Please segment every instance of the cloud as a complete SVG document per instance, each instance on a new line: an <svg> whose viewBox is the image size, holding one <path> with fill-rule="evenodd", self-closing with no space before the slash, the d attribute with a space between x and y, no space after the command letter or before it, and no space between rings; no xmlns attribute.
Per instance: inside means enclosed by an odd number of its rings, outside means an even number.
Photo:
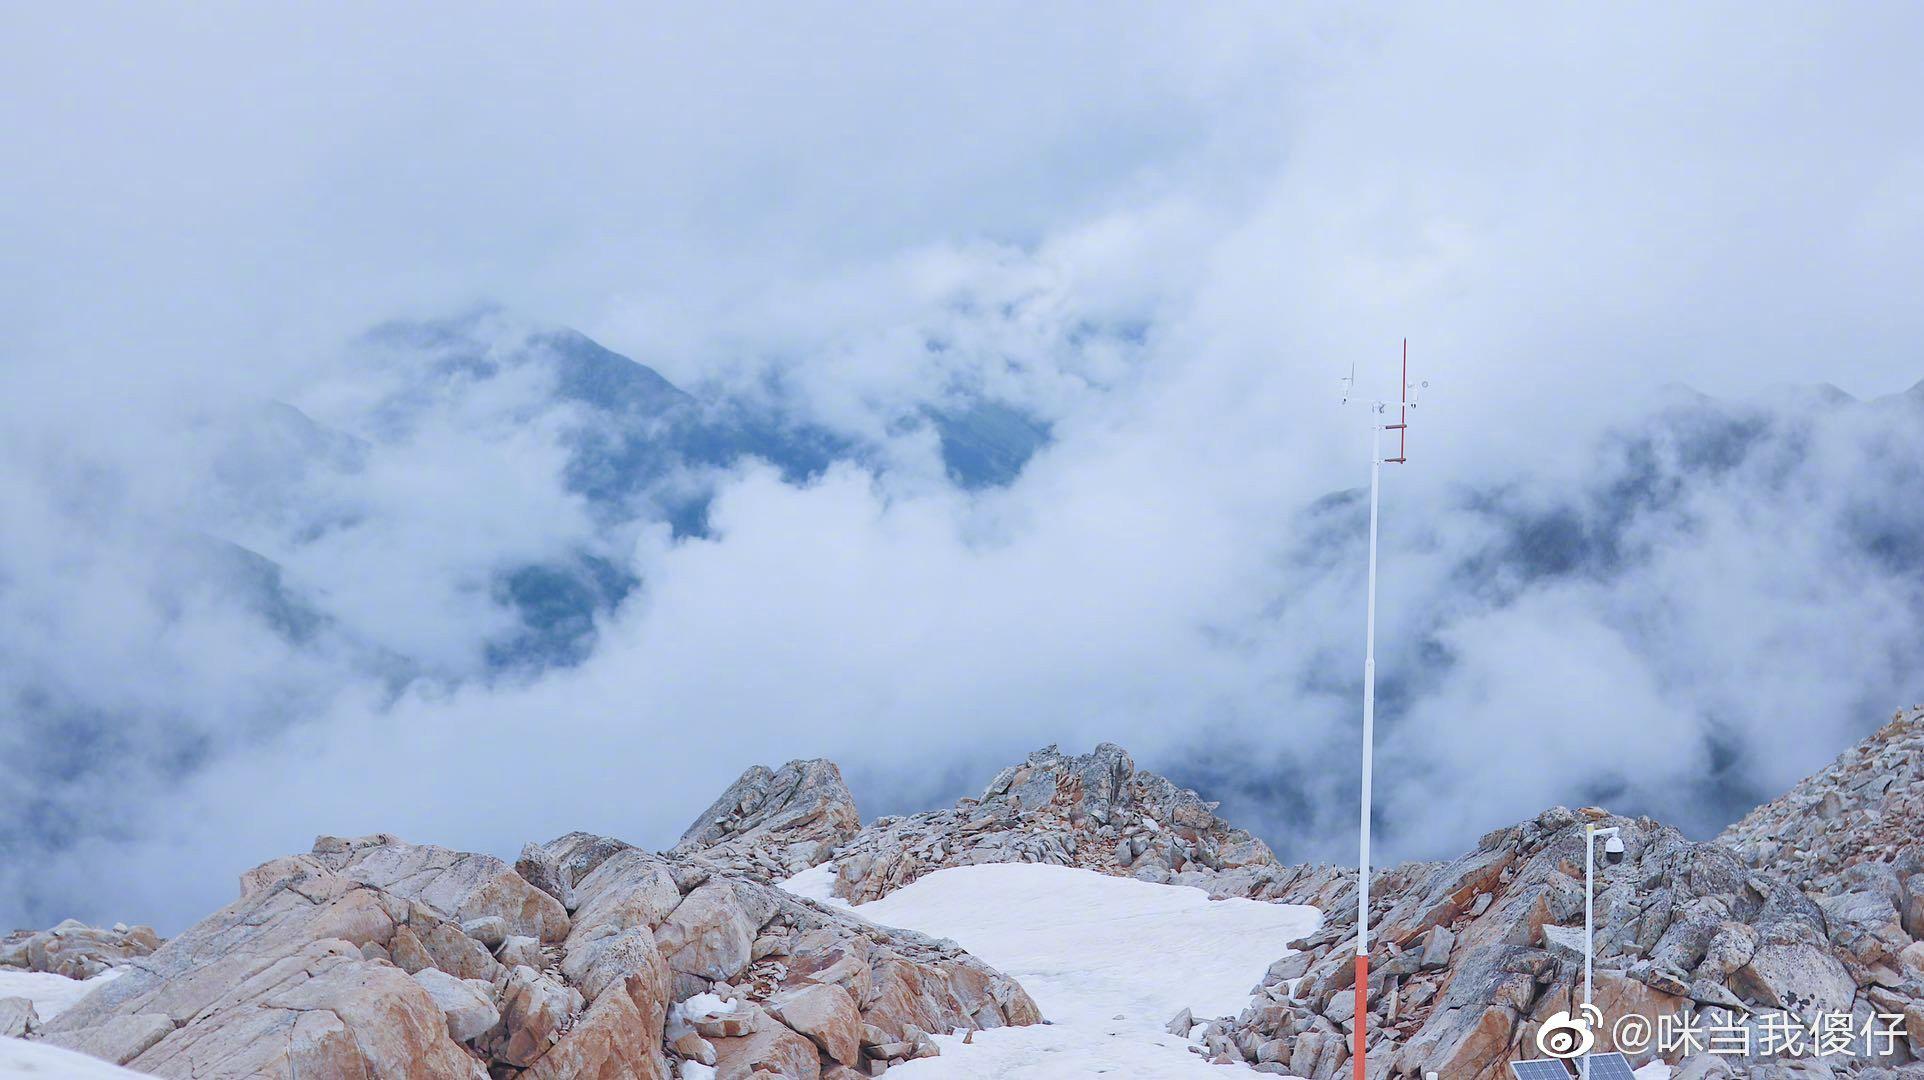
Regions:
<svg viewBox="0 0 1924 1080"><path fill-rule="evenodd" d="M1341 858L1351 843L1365 420L1332 400L1349 361L1380 392L1405 333L1428 392L1408 467L1387 476L1382 640L1384 844L1393 855L1440 855L1547 802L1599 798L1708 829L1826 759L1921 685L1915 401L1851 404L1767 388L1825 381L1868 399L1917 381L1918 165L1911 13L1624 11L1590 14L1113 9L986 9L940 15L897 8L598 16L373 17L300 27L256 8L189 25L161 12L9 11L5 116L22 152L0 187L8 299L0 300L0 729L11 786L0 920L189 919L223 901L233 872L327 832L384 830L495 852L577 826L663 843L746 763L827 754L845 763L871 813L951 798L1034 744L1123 741L1143 763L1203 783L1291 855ZM803 428L847 450L801 476L747 460L660 477L707 510L694 534L584 492L569 470L600 418L522 354L522 318L581 327L708 402ZM494 663L527 614L499 583L517 568L586 565L614 574L581 652L548 667ZM983 400L1048 424L1049 441L1007 486L957 487L930 416ZM357 334L393 316L459 310L480 296L502 301L475 368L370 348Z"/></svg>

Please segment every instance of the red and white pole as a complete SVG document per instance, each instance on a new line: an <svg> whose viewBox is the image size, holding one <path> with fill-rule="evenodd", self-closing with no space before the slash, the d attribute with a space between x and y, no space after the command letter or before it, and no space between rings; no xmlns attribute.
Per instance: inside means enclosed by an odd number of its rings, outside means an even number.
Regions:
<svg viewBox="0 0 1924 1080"><path fill-rule="evenodd" d="M1352 1058L1354 1080L1366 1080L1366 1059L1369 974L1369 915L1374 724L1375 672L1374 650L1378 552L1378 525L1381 466L1386 461L1381 457L1380 436L1385 429L1399 432L1399 456L1388 461L1400 464L1406 462L1408 390L1408 350L1405 338L1403 348L1399 421L1389 426L1378 419L1386 413L1386 404L1379 402L1372 408L1372 435L1366 631L1359 842L1359 879L1357 891L1357 948L1354 979L1354 1025Z"/></svg>
<svg viewBox="0 0 1924 1080"><path fill-rule="evenodd" d="M1366 649L1364 668L1364 697L1360 815L1359 881L1357 891L1357 952L1355 962L1353 1080L1365 1080L1367 1031L1369 948L1368 924L1369 906L1371 821L1375 677L1374 647L1377 563L1378 514L1381 464L1380 447L1381 421L1372 420L1372 442L1369 538L1367 585Z"/></svg>

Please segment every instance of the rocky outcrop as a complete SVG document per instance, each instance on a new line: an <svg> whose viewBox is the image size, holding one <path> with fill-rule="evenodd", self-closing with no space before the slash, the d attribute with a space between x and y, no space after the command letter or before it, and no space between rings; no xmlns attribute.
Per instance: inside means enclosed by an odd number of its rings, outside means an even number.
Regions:
<svg viewBox="0 0 1924 1080"><path fill-rule="evenodd" d="M547 944L558 941L568 934L569 920L565 908L557 899L532 885L505 862L492 856L454 851L431 845L408 844L387 833L358 838L321 837L308 854L270 862L243 875L243 892L311 867L413 899L443 913L455 923L491 919L486 928L500 927L502 933L532 937Z"/></svg>
<svg viewBox="0 0 1924 1080"><path fill-rule="evenodd" d="M1280 895L1290 877L1263 842L1216 817L1214 804L1154 773L1137 770L1127 752L1112 744L1102 744L1089 754L1070 758L1051 745L996 775L980 798L964 798L952 808L875 821L837 851L835 894L857 904L877 899L940 868L987 863L1043 863L1080 867L1151 881L1199 886L1215 895L1269 898Z"/></svg>
<svg viewBox="0 0 1924 1080"><path fill-rule="evenodd" d="M494 975L494 959L443 913L405 895L334 873L315 858L280 860L249 873L243 897L172 940L43 1026L46 1038L75 1049L163 1076L352 1075L355 1068L369 1075L486 1075L479 1061L451 1038L445 1014L409 971L433 967L460 978Z"/></svg>
<svg viewBox="0 0 1924 1080"><path fill-rule="evenodd" d="M746 771L686 830L672 854L698 854L733 871L764 880L779 880L826 861L836 847L854 837L861 827L857 808L836 764L824 759L791 761L775 772L757 764Z"/></svg>
<svg viewBox="0 0 1924 1080"><path fill-rule="evenodd" d="M116 924L110 928L95 928L75 920L67 920L50 929L15 931L0 939L0 969L13 968L57 974L74 979L87 979L139 957L149 955L160 946L160 940L151 927Z"/></svg>
<svg viewBox="0 0 1924 1080"><path fill-rule="evenodd" d="M1135 765L1112 744L1072 758L1050 746L998 775L978 799L861 828L838 769L820 760L749 770L664 854L584 832L525 847L516 863L382 836L319 839L312 850L249 870L238 901L163 945L146 930L62 927L8 937L0 962L87 975L112 965L126 970L50 1021L0 1001L0 1027L167 1076L388 1075L540 1080L593 1076L670 1080L681 1075L849 1077L938 1052L930 1033L1038 1022L1037 1008L1018 985L948 942L883 927L785 892L770 882L832 860L836 894L859 904L946 867L999 862L1050 863L1322 909L1324 923L1272 966L1238 1017L1170 1025L1212 1059L1318 1080L1347 1073L1357 995L1369 1013L1371 1075L1490 1080L1532 1049L1538 1027L1576 1003L1581 966L1585 826L1620 828L1626 857L1597 867L1595 1000L1607 1016L1675 1017L1750 1031L1751 1055L1683 1060L1678 1077L1807 1075L1793 1048L1772 1045L1770 1031L1844 1015L1861 1029L1899 1017L1894 1046L1872 1038L1821 1060L1827 1075L1900 1078L1924 1068L1924 864L1915 838L1924 821L1924 712L1912 711L1713 843L1693 842L1655 821L1559 808L1489 834L1459 859L1387 868L1373 876L1371 980L1354 986L1355 872L1338 866L1280 866L1261 842L1216 817L1214 804ZM1640 1062L1656 1048L1622 1047Z"/></svg>
<svg viewBox="0 0 1924 1080"><path fill-rule="evenodd" d="M593 1002L617 986L658 996L663 1005L629 1041L668 1045L675 1056L718 1065L721 1075L746 1075L759 1065L775 1069L802 1052L819 1068L903 1059L896 1050L928 1032L1036 1023L1040 1012L1019 985L947 942L871 924L727 870L697 855L658 855L576 834L542 846L532 857L557 869L559 883L577 898L573 930L564 945L563 974ZM689 1001L728 1003L726 1020L664 1006ZM847 1036L870 1028L888 1037L851 1050Z"/></svg>
<svg viewBox="0 0 1924 1080"><path fill-rule="evenodd" d="M151 1074L194 1078L329 1076L454 1077L547 1080L594 1076L670 1080L682 1059L718 1066L721 1074L817 1075L825 1068L868 1067L934 1050L925 1033L1035 1023L1038 1010L1018 985L951 944L873 925L800 899L693 854L655 855L608 838L575 833L525 850L522 861L546 877L542 889L496 858L406 842L384 834L352 839L322 837L307 854L274 860L243 875L241 898L144 957L127 959L122 974L48 1022L33 1024L31 1035ZM732 1003L730 1023L705 1033L677 1019L681 1001L699 997Z"/></svg>
<svg viewBox="0 0 1924 1080"><path fill-rule="evenodd" d="M1212 1026L1204 1042L1219 1057L1286 1060L1292 1073L1321 1080L1345 1068L1356 992L1369 1002L1372 1074L1494 1079L1517 1056L1535 1056L1534 1033L1548 1016L1574 1007L1580 977L1585 824L1619 827L1627 850L1623 862L1596 868L1596 1002L1611 1021L1623 1015L1699 1017L1701 1023L1747 1026L1756 1054L1729 1063L1754 1070L1769 1067L1767 1027L1790 1022L1812 1025L1823 1015L1888 1013L1924 993L1915 975L1854 974L1826 934L1826 909L1783 878L1747 866L1723 845L1693 842L1655 821L1556 808L1535 819L1491 833L1471 853L1445 864L1414 864L1377 876L1372 883L1372 974L1368 987L1354 987L1355 915L1336 910L1317 934L1300 943L1305 952L1274 967L1241 1016ZM1909 1060L1909 1049L1866 1040L1856 1056L1826 1058L1828 1065L1893 1066ZM1636 1062L1656 1056L1651 1046L1626 1046ZM1598 1033L1601 1048L1615 1048L1608 1028Z"/></svg>
<svg viewBox="0 0 1924 1080"><path fill-rule="evenodd" d="M1824 910L1832 942L1845 953L1858 973L1901 967L1900 956L1914 938L1924 938L1924 820L1924 707L1898 713L1889 724L1781 797L1760 807L1726 830L1719 840L1749 865L1777 873L1799 884Z"/></svg>

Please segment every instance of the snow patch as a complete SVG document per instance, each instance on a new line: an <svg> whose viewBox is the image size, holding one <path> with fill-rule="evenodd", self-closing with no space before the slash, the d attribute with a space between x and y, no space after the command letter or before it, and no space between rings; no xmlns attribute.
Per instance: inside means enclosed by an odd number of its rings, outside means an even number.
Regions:
<svg viewBox="0 0 1924 1080"><path fill-rule="evenodd" d="M0 1036L0 1078L7 1080L140 1080L145 1074L113 1065L105 1061L41 1042Z"/></svg>
<svg viewBox="0 0 1924 1080"><path fill-rule="evenodd" d="M872 921L951 939L1024 985L1050 1021L1111 1025L1117 1013L1157 1031L1185 1006L1201 1019L1240 1012L1272 962L1289 953L1288 943L1313 931L1321 919L1316 908L1239 899L1213 900L1193 887L1161 885L1074 868L1036 864L988 864L943 869L854 911Z"/></svg>
<svg viewBox="0 0 1924 1080"><path fill-rule="evenodd" d="M7 970L0 970L0 997L25 997L33 1002L36 1013L41 1020L49 1020L91 992L118 976L121 969L115 968L86 980L76 980L54 973Z"/></svg>
<svg viewBox="0 0 1924 1080"><path fill-rule="evenodd" d="M713 993L705 992L690 997L680 1005L684 1015L692 1021L701 1022L719 1019L735 1015L739 1007L738 1002L733 999L725 999Z"/></svg>
<svg viewBox="0 0 1924 1080"><path fill-rule="evenodd" d="M977 1032L967 1045L959 1036L936 1035L943 1056L912 1061L889 1071L908 1080L1051 1080L1100 1075L1167 1080L1252 1074L1244 1065L1212 1066L1163 1026L1185 1007L1201 1018L1239 1013L1273 961L1289 953L1288 942L1312 932L1321 920L1316 908L1236 899L1212 901L1202 889L1154 884L1080 869L1036 864L987 864L942 869L876 901L849 909L869 921L950 939L1022 984L1052 1024ZM833 867L816 867L782 884L795 894L825 901Z"/></svg>
<svg viewBox="0 0 1924 1080"><path fill-rule="evenodd" d="M780 887L792 894L833 906L844 908L851 907L846 901L832 895L832 889L836 879L836 865L830 861L803 871L780 883Z"/></svg>
<svg viewBox="0 0 1924 1080"><path fill-rule="evenodd" d="M933 1036L941 1051L941 1056L909 1061L888 1070L888 1077L904 1080L1083 1080L1097 1075L1122 1080L1225 1080L1230 1077L1250 1078L1259 1075L1245 1065L1215 1065L1188 1049L1187 1040L1166 1034L1150 1038L1118 1021L1113 1031L1078 1025L1037 1025L975 1032L972 1044L964 1044L959 1036Z"/></svg>

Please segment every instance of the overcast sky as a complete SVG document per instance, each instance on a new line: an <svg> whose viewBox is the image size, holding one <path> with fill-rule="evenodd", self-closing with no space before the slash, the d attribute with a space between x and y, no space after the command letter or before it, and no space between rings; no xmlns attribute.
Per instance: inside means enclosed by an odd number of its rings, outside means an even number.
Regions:
<svg viewBox="0 0 1924 1080"><path fill-rule="evenodd" d="M499 852L576 827L664 844L746 764L831 755L887 810L958 793L1003 759L1046 742L1122 741L1146 765L1196 771L1248 756L1238 791L1287 775L1290 797L1244 804L1272 842L1300 857L1342 856L1361 615L1351 531L1323 566L1303 508L1366 480L1364 416L1336 404L1337 380L1354 362L1367 390L1391 391L1400 338L1429 389L1410 466L1389 478L1384 625L1388 673L1430 641L1454 657L1448 674L1404 684L1387 737L1391 853L1441 856L1546 803L1610 795L1714 829L1721 797L1688 797L1732 739L1750 755L1721 789L1774 794L1923 690L1915 574L1859 552L1864 506L1917 500L1915 424L1889 409L1833 414L1781 388L1827 382L1863 400L1901 393L1924 378L1924 133L1923 14L1903 4L1313 7L1110 3L442 9L17 4L0 13L0 131L0 683L13 698L0 738L44 761L58 730L24 718L54 685L73 724L122 734L128 781L98 792L99 821L39 842L0 882L0 922L65 915L179 924L228 899L235 872L327 832L382 831ZM603 530L564 485L549 388L509 381L433 404L402 444L379 446L352 483L265 471L244 491L228 481L258 402L289 401L335 431L374 440L385 382L348 344L372 323L479 304L582 331L689 388L776 395L796 416L884 444L883 465L841 465L806 487L751 466L723 481L708 540ZM1782 458L1688 488L1685 511L1635 522L1635 573L1471 596L1457 569L1490 541L1470 490L1535 507L1609 488L1615 440L1677 405L1679 383L1770 420ZM580 667L507 683L464 669L501 615L471 584L489 566L566 551L590 538L643 580ZM287 646L201 588L181 543L211 535L261 553L370 647L424 661L448 677L398 690L345 645ZM962 381L1052 422L1056 439L1007 490L959 492L892 418ZM52 828L16 805L0 828ZM36 784L99 773L68 761Z"/></svg>

